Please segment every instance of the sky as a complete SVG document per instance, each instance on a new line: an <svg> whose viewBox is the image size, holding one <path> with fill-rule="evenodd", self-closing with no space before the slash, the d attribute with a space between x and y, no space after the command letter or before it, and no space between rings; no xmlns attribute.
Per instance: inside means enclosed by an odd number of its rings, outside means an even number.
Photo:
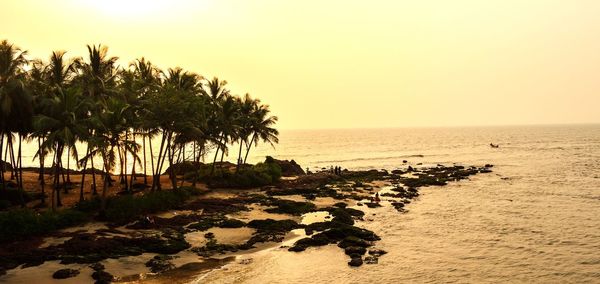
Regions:
<svg viewBox="0 0 600 284"><path fill-rule="evenodd" d="M178 66L210 78L215 76L228 81L233 94L249 93L270 105L272 112L279 117L278 127L282 129L347 128L542 124L600 123L600 1L526 0L424 0L418 1L388 0L355 1L349 0L252 0L2 0L0 4L0 39L6 39L29 52L30 57L47 59L52 50L66 50L69 57L86 55L86 44L109 45L109 54L120 57L121 66L142 56L164 69Z"/></svg>

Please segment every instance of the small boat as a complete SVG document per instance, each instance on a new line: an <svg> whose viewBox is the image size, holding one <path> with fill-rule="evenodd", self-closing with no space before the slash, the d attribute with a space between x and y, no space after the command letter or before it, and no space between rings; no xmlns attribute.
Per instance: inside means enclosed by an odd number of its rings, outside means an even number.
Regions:
<svg viewBox="0 0 600 284"><path fill-rule="evenodd" d="M497 144L490 143L490 147L495 148L499 148L499 145Z"/></svg>

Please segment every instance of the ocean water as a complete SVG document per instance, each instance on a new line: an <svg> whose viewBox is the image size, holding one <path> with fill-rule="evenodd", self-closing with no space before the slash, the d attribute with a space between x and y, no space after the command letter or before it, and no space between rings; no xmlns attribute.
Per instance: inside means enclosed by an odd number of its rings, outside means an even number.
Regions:
<svg viewBox="0 0 600 284"><path fill-rule="evenodd" d="M490 127L484 128L436 128L352 130L285 131L281 135L281 142L275 150L265 147L258 148L252 158L259 161L267 152L279 158L294 159L305 168L315 169L337 165L352 169L382 168L391 169L402 166L402 160L408 160L410 164L460 164L473 165L494 164L493 173L477 175L468 180L441 187L423 188L420 197L407 206L408 213L400 214L390 207L369 210L365 221L358 224L372 230L383 238L375 246L390 252L379 259L379 264L352 268L347 265L348 258L335 246L312 248L302 253L294 253L278 248L245 256L250 260L229 265L206 275L199 275L197 283L232 283L495 283L499 282L522 283L600 283L600 151L600 125L582 125L576 126ZM496 149L488 145L492 142L501 146Z"/></svg>

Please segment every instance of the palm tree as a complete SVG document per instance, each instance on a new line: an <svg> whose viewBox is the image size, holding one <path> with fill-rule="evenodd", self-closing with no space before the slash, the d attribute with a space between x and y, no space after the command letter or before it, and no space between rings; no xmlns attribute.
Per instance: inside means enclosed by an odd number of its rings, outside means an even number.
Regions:
<svg viewBox="0 0 600 284"><path fill-rule="evenodd" d="M243 162L246 163L247 158L251 148L252 144L258 145L260 140L273 146L274 146L274 143L278 143L279 141L278 137L279 133L277 129L273 127L276 123L278 119L277 116L271 116L269 106L257 102L251 116L252 123L251 132L253 133L251 139L247 145L246 153Z"/></svg>
<svg viewBox="0 0 600 284"><path fill-rule="evenodd" d="M87 45L88 57L87 62L81 59L77 59L74 64L77 74L73 81L77 85L82 89L84 96L96 103L92 110L91 109L90 114L95 113L102 112L107 99L115 92L116 79L118 74L116 70L116 62L119 57L108 57L108 47L100 45L96 46ZM96 183L94 159L94 155L88 155L91 150L88 146L87 156L92 166L92 192L96 195ZM94 136L95 129L91 126L88 133ZM86 158L84 164L88 161Z"/></svg>
<svg viewBox="0 0 600 284"><path fill-rule="evenodd" d="M69 153L77 161L77 151L75 145L76 142L87 135L87 128L85 123L81 123L87 118L81 116L81 109L87 109L88 102L82 99L80 89L76 87L71 87L64 89L60 88L56 89L56 95L46 101L46 110L35 118L35 129L40 132L38 135L42 135L47 134L46 139L42 145L43 149L54 153L54 184L52 198L52 208L62 206L60 196L60 177L62 166L62 157L66 147ZM67 190L65 182L63 179L63 189ZM53 197L56 196L56 204Z"/></svg>
<svg viewBox="0 0 600 284"><path fill-rule="evenodd" d="M238 171L243 161L241 157L242 153L242 146L249 143L248 139L252 133L252 127L254 123L253 111L257 109L258 103L261 101L252 99L247 92L244 97L238 99L238 103L240 112L238 123L239 124L239 128L237 136L239 137L239 148L237 161L236 172Z"/></svg>
<svg viewBox="0 0 600 284"><path fill-rule="evenodd" d="M26 52L17 47L5 40L0 43L0 145L0 153L2 152L4 141L4 136L7 135L7 147L11 147L11 152L13 152L12 141L12 132L17 132L19 139L19 151L17 161L18 165L12 164L18 167L17 181L18 187L21 191L21 199L23 204L22 189L21 139L31 130L31 123L33 112L31 104L31 97L26 87L25 82L26 78L24 68L27 63L25 56ZM4 179L4 166L3 162L0 171L0 177L2 180L3 189L7 187Z"/></svg>

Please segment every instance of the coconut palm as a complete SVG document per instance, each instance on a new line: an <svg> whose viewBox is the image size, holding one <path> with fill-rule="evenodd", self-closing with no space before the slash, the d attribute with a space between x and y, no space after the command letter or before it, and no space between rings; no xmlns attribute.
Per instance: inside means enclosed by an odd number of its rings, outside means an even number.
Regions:
<svg viewBox="0 0 600 284"><path fill-rule="evenodd" d="M256 107L252 113L251 117L251 121L253 122L251 127L252 137L247 146L245 157L243 162L246 163L247 158L253 143L257 146L260 140L271 145L274 146L274 144L279 142L278 137L279 133L277 129L273 127L276 123L279 117L270 115L270 110L268 105L261 104L257 101Z"/></svg>
<svg viewBox="0 0 600 284"><path fill-rule="evenodd" d="M64 88L57 88L54 96L45 101L45 109L42 114L36 116L35 121L35 128L39 135L47 134L46 139L42 145L42 151L46 150L54 153L54 176L52 200L52 208L62 206L60 195L60 177L62 166L62 157L66 148L68 153L77 161L77 149L74 144L88 133L86 124L82 122L87 118L82 117L81 109L89 109L88 102L82 98L80 89L76 87ZM63 188L66 192L66 183L63 179ZM56 200L53 199L56 195Z"/></svg>
<svg viewBox="0 0 600 284"><path fill-rule="evenodd" d="M21 150L21 140L31 129L31 123L33 112L31 97L26 87L26 78L24 68L27 63L25 56L26 52L17 47L5 40L0 43L0 153L2 153L4 142L4 137L6 135L7 147L11 148L11 155L14 157L12 143L13 143L12 134L14 132L18 133L19 143L18 157L16 162L12 164L18 167L17 181L18 187L21 191L21 200L23 204L22 191L22 173ZM3 162L0 171L0 177L2 180L3 189L7 187L4 179L4 166Z"/></svg>

